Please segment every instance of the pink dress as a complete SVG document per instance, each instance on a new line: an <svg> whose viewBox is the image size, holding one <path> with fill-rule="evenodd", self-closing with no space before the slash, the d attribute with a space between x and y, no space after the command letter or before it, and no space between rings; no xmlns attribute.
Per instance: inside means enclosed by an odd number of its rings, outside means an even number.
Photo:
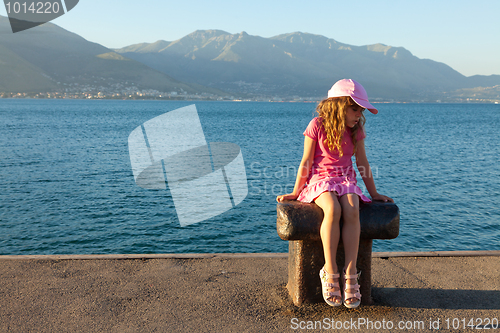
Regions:
<svg viewBox="0 0 500 333"><path fill-rule="evenodd" d="M331 152L325 142L326 138L326 134L321 124L321 119L317 117L310 122L303 134L316 141L315 152L312 167L306 185L299 195L297 199L302 202L312 202L321 194L328 191L335 192L340 197L349 193L355 193L365 202L372 202L369 198L365 196L357 185L356 174L352 162L352 158L354 147L351 137L351 131L348 127L344 133L342 145L343 154L340 158L338 152ZM357 141L363 140L367 135L363 131L358 131Z"/></svg>

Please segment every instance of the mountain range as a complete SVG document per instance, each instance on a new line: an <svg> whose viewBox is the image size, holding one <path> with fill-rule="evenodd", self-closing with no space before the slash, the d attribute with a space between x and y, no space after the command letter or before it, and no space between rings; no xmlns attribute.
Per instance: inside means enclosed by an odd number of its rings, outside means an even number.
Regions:
<svg viewBox="0 0 500 333"><path fill-rule="evenodd" d="M474 98L479 99L500 100L500 75L466 77L445 64L427 59L420 59L404 48L380 44L357 46L341 43L323 36L297 32L265 38L244 33L232 34L219 30L199 30L175 41L170 42L161 40L154 43L141 43L113 50L92 42L50 23L15 34L11 32L7 18L0 16L0 92L59 91L70 86L74 89L113 89L123 88L149 89L197 94L232 95L242 97L277 97L288 98L299 97L322 98L335 81L344 78L352 78L363 84L371 98L385 100L446 100Z"/></svg>
<svg viewBox="0 0 500 333"><path fill-rule="evenodd" d="M218 30L207 30L195 32L173 42L161 41L131 45L114 51L126 57L133 59L172 76L182 81L193 82L227 91L286 96L324 96L335 80L346 78L354 78L365 86L370 95L376 98L397 99L441 98L460 89L469 89L477 87L492 87L500 85L500 75L466 77L445 64L427 59L420 59L404 48L378 44L363 46L355 46L341 43L323 36L297 32L266 38L248 35L244 32L233 34Z"/></svg>
<svg viewBox="0 0 500 333"><path fill-rule="evenodd" d="M35 28L13 34L10 27L8 18L0 16L0 92L47 92L60 91L72 86L72 90L113 89L154 89L160 91L183 91L189 93L205 92L221 93L217 90L181 82L163 73L134 60L123 57L112 50L96 43L90 42L79 36L51 23L47 23Z"/></svg>

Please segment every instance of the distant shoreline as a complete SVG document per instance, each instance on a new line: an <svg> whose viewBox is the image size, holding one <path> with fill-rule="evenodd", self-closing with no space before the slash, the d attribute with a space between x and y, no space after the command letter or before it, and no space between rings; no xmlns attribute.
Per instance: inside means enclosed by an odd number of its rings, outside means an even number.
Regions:
<svg viewBox="0 0 500 333"><path fill-rule="evenodd" d="M232 97L188 95L184 96L143 96L139 95L119 96L110 96L104 95L100 96L97 94L92 95L74 94L48 93L12 93L0 92L0 99L29 99L46 100L50 99L71 100L147 100L170 101L218 101L241 102L249 102L300 103L319 103L323 98L299 97L267 97L237 98ZM434 100L430 99L414 100L375 100L371 102L374 104L465 104L500 104L500 99L469 99Z"/></svg>

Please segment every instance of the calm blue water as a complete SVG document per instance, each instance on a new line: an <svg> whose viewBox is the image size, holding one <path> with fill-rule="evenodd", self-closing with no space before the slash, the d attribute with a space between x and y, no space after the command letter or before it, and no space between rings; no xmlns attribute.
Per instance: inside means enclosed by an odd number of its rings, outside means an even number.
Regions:
<svg viewBox="0 0 500 333"><path fill-rule="evenodd" d="M137 101L33 100L0 100L0 254L186 253L191 252L287 252L287 242L280 240L276 233L275 195L292 190L295 179L295 171L301 158L303 138L302 133L312 116L315 104L308 103L196 102L207 142L232 142L240 145L246 167L250 194L239 206L217 217L181 228L176 216L172 199L168 190L145 190L135 185L130 164L127 142L130 132L149 119L194 102ZM367 114L367 150L379 192L393 197L401 210L401 231L398 239L387 241L374 241L374 251L483 250L500 250L500 148L499 141L500 105L379 104L379 115Z"/></svg>

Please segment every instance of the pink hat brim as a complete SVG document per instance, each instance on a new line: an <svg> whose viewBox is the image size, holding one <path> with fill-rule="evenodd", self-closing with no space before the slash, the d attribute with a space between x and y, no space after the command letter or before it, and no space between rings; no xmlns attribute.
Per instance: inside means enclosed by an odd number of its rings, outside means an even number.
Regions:
<svg viewBox="0 0 500 333"><path fill-rule="evenodd" d="M350 96L358 105L364 108L369 110L371 113L376 114L378 113L378 109L375 108L372 104L365 100L351 96Z"/></svg>

